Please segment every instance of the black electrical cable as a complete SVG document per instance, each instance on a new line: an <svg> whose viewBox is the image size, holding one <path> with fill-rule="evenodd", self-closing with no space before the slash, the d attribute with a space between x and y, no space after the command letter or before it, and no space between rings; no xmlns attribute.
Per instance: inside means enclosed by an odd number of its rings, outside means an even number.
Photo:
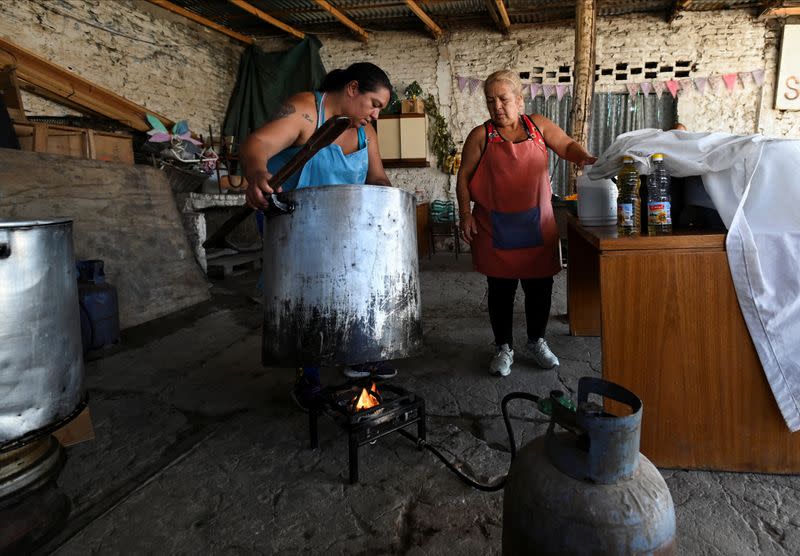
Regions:
<svg viewBox="0 0 800 556"><path fill-rule="evenodd" d="M507 474L502 477L496 484L484 484L467 475L446 458L438 449L431 445L425 440L421 439L402 429L398 430L402 435L416 443L419 448L425 448L435 455L438 459L444 463L446 467L459 477L464 483L478 490L489 492L494 492L503 489L507 478ZM537 404L541 399L536 395L524 392L513 392L506 395L501 402L501 410L509 439L512 462L516 455L517 449L514 434L508 413L507 404L514 399L524 399Z"/></svg>

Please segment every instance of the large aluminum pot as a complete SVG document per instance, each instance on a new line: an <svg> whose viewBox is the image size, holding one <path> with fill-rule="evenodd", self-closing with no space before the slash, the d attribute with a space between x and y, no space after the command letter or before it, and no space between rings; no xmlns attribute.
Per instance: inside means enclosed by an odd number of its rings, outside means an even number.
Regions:
<svg viewBox="0 0 800 556"><path fill-rule="evenodd" d="M264 295L263 364L274 366L293 366L301 364L352 364L402 358L416 354L421 346L420 295L416 233L416 210L413 195L397 188L366 185L338 185L300 189L286 194L282 198L295 205L291 214L267 215L264 233Z"/></svg>
<svg viewBox="0 0 800 556"><path fill-rule="evenodd" d="M25 437L31 439L73 414L82 401L84 376L76 270L73 252L72 221L61 219L18 222L0 221L0 450Z"/></svg>

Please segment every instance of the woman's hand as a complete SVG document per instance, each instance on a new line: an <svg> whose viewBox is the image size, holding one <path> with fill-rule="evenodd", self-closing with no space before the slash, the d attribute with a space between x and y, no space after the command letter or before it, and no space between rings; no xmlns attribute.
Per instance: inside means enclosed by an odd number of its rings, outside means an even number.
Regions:
<svg viewBox="0 0 800 556"><path fill-rule="evenodd" d="M582 170L585 165L591 165L595 163L598 159L597 157L584 152L582 154L582 158L575 162L575 163L579 170Z"/></svg>
<svg viewBox="0 0 800 556"><path fill-rule="evenodd" d="M273 176L265 170L259 170L252 172L247 172L245 177L248 182L248 186L246 192L246 201L247 205L256 210L268 208L268 196L275 192L269 183L269 179Z"/></svg>
<svg viewBox="0 0 800 556"><path fill-rule="evenodd" d="M478 232L477 226L472 214L468 213L461 215L460 226L460 234L462 239L469 244Z"/></svg>
<svg viewBox="0 0 800 556"><path fill-rule="evenodd" d="M462 152L461 162L457 176L457 185L456 189L460 218L460 237L469 244L478 232L477 225L471 213L472 200L469 190L469 184L479 164L485 144L485 127L481 125L474 128L467 137Z"/></svg>

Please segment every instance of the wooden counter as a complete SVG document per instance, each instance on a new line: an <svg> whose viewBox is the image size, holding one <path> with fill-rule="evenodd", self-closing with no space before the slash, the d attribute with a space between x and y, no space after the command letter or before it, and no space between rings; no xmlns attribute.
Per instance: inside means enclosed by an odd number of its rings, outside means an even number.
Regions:
<svg viewBox="0 0 800 556"><path fill-rule="evenodd" d="M644 405L641 451L658 466L768 472L800 472L800 436L789 432L772 395L740 311L728 265L724 234L715 233L646 237L617 237L615 227L585 228L571 215L568 224L568 307L570 330L572 335L601 335L604 378L625 386L642 398Z"/></svg>

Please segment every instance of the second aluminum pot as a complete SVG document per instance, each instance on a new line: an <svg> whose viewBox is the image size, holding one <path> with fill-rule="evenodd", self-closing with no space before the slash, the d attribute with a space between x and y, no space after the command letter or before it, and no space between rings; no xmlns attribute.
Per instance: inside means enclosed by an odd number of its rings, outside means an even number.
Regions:
<svg viewBox="0 0 800 556"><path fill-rule="evenodd" d="M84 365L79 322L79 307L72 234L72 221L64 219L0 222L0 451L9 446L27 442L73 416L83 398Z"/></svg>

